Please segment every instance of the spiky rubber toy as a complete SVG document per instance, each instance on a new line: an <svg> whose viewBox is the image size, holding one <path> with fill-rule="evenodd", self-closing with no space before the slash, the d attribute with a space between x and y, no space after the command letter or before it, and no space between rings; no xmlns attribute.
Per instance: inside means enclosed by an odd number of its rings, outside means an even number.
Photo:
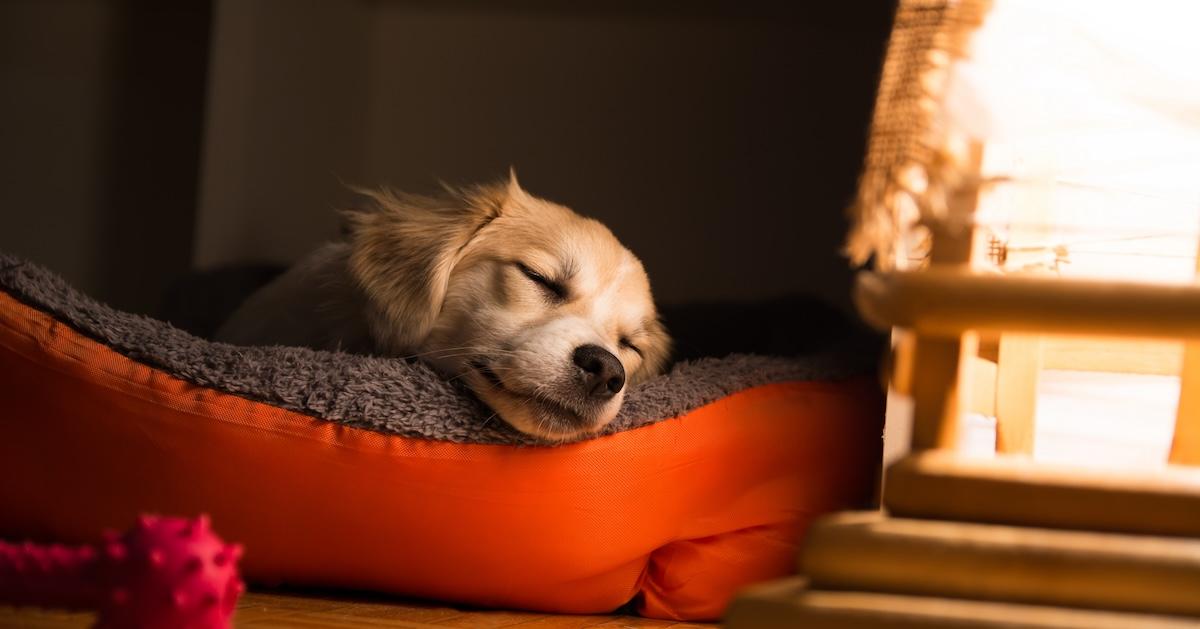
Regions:
<svg viewBox="0 0 1200 629"><path fill-rule="evenodd" d="M226 629L244 585L236 567L242 551L238 544L227 544L212 532L206 515L191 519L142 515L134 527L122 535L107 533L99 546L70 547L59 545L9 544L0 541L0 603L98 611L95 627L107 629Z"/></svg>

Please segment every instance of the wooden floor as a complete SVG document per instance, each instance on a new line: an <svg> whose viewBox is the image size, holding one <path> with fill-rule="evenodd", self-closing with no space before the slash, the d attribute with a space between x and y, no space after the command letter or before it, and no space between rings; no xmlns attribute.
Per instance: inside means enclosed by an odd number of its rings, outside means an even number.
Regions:
<svg viewBox="0 0 1200 629"><path fill-rule="evenodd" d="M628 629L698 629L714 625L655 620L628 616L562 616L518 612L465 610L430 604L342 595L251 592L242 597L234 618L235 628L306 628L329 627L337 629L382 628L432 629L463 628L498 629L516 627L523 629L582 629L587 628ZM0 629L84 629L91 626L93 616L89 614L0 607Z"/></svg>

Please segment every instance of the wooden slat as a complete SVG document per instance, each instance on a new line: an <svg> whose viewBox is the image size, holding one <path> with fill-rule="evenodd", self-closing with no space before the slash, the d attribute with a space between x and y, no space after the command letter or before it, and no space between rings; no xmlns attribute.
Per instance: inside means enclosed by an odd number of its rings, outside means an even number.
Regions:
<svg viewBox="0 0 1200 629"><path fill-rule="evenodd" d="M1135 282L992 275L932 267L918 272L858 273L854 295L860 315L871 324L885 329L895 326L911 329L919 335L952 338L971 330L983 333L1018 332L1079 335L1126 336L1164 339L1200 339L1200 284L1152 284Z"/></svg>
<svg viewBox="0 0 1200 629"><path fill-rule="evenodd" d="M975 356L972 361L970 376L971 380L969 398L963 408L965 412L974 413L990 417L996 417L996 389L998 368L996 363Z"/></svg>
<svg viewBox="0 0 1200 629"><path fill-rule="evenodd" d="M1182 368L1180 374L1180 394L1169 458L1171 463L1185 465L1200 465L1200 343L1192 342L1185 345Z"/></svg>
<svg viewBox="0 0 1200 629"><path fill-rule="evenodd" d="M1145 471L1123 470L1106 471L1062 467L1007 457L992 459L968 459L946 452L914 453L892 465L887 472L884 502L889 512L899 517L927 518L1102 531L1200 537L1200 468L1174 466Z"/></svg>
<svg viewBox="0 0 1200 629"><path fill-rule="evenodd" d="M1003 334L1000 340L995 389L996 451L1000 453L1033 455L1038 380L1041 367L1042 343L1039 335Z"/></svg>
<svg viewBox="0 0 1200 629"><path fill-rule="evenodd" d="M725 629L930 629L992 629L1022 627L1033 629L1194 629L1200 624L1192 618L1006 603L849 591L811 591L806 589L804 578L794 578L749 588L733 603L724 624Z"/></svg>
<svg viewBox="0 0 1200 629"><path fill-rule="evenodd" d="M916 348L916 336L903 330L893 329L894 341L886 364L889 370L889 383L893 392L900 395L907 396L912 395L912 386L914 371L914 356Z"/></svg>
<svg viewBox="0 0 1200 629"><path fill-rule="evenodd" d="M1042 335L1042 369L1178 376L1181 371L1184 347L1183 341L1150 338L1124 337ZM998 362L1000 334L985 334L980 336L979 358L993 362Z"/></svg>
<svg viewBox="0 0 1200 629"><path fill-rule="evenodd" d="M1049 336L1043 338L1042 365L1043 369L1108 372L1174 376L1180 374L1183 357L1183 342L1136 338L1132 339L1093 337L1063 337Z"/></svg>
<svg viewBox="0 0 1200 629"><path fill-rule="evenodd" d="M819 520L808 532L800 569L817 589L869 591L1169 614L1200 616L1200 539L1073 531L944 521L891 518L874 511L840 514Z"/></svg>
<svg viewBox="0 0 1200 629"><path fill-rule="evenodd" d="M973 351L974 335L964 335L963 339L918 339L914 354L914 368L919 377L914 378L912 385L913 411L912 450L917 451L934 448L952 448L957 444L962 410L968 402L969 387L959 387L960 383L970 382L969 367Z"/></svg>
<svg viewBox="0 0 1200 629"><path fill-rule="evenodd" d="M1180 376L1180 393L1169 459L1173 464L1200 465L1200 342L1193 341L1185 344ZM1200 255L1196 260L1196 272L1200 277Z"/></svg>

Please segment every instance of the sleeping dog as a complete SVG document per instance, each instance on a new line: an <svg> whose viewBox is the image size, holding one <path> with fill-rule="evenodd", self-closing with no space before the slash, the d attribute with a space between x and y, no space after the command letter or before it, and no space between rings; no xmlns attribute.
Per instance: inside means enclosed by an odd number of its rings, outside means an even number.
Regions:
<svg viewBox="0 0 1200 629"><path fill-rule="evenodd" d="M218 331L216 340L245 345L296 345L325 349L421 358L448 377L461 380L511 426L525 433L556 442L600 430L617 415L628 386L662 371L671 344L656 311L646 273L640 261L599 222L578 215L566 207L529 195L511 175L507 182L446 191L443 196L424 196L388 191L363 191L365 206L348 212L348 238L322 247L249 298Z"/></svg>

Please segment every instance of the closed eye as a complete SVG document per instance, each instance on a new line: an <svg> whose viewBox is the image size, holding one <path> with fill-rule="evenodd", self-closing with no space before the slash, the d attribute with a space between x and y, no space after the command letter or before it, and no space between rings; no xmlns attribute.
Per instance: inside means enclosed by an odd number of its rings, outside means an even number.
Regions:
<svg viewBox="0 0 1200 629"><path fill-rule="evenodd" d="M623 337L619 340L619 344L623 347L632 350L640 356L644 356L640 348L631 342L628 338Z"/></svg>
<svg viewBox="0 0 1200 629"><path fill-rule="evenodd" d="M554 281L539 273L533 270L524 264L517 262L517 267L528 279L538 285L543 289L552 294L555 299L562 300L566 298L567 294L566 288L562 283Z"/></svg>

